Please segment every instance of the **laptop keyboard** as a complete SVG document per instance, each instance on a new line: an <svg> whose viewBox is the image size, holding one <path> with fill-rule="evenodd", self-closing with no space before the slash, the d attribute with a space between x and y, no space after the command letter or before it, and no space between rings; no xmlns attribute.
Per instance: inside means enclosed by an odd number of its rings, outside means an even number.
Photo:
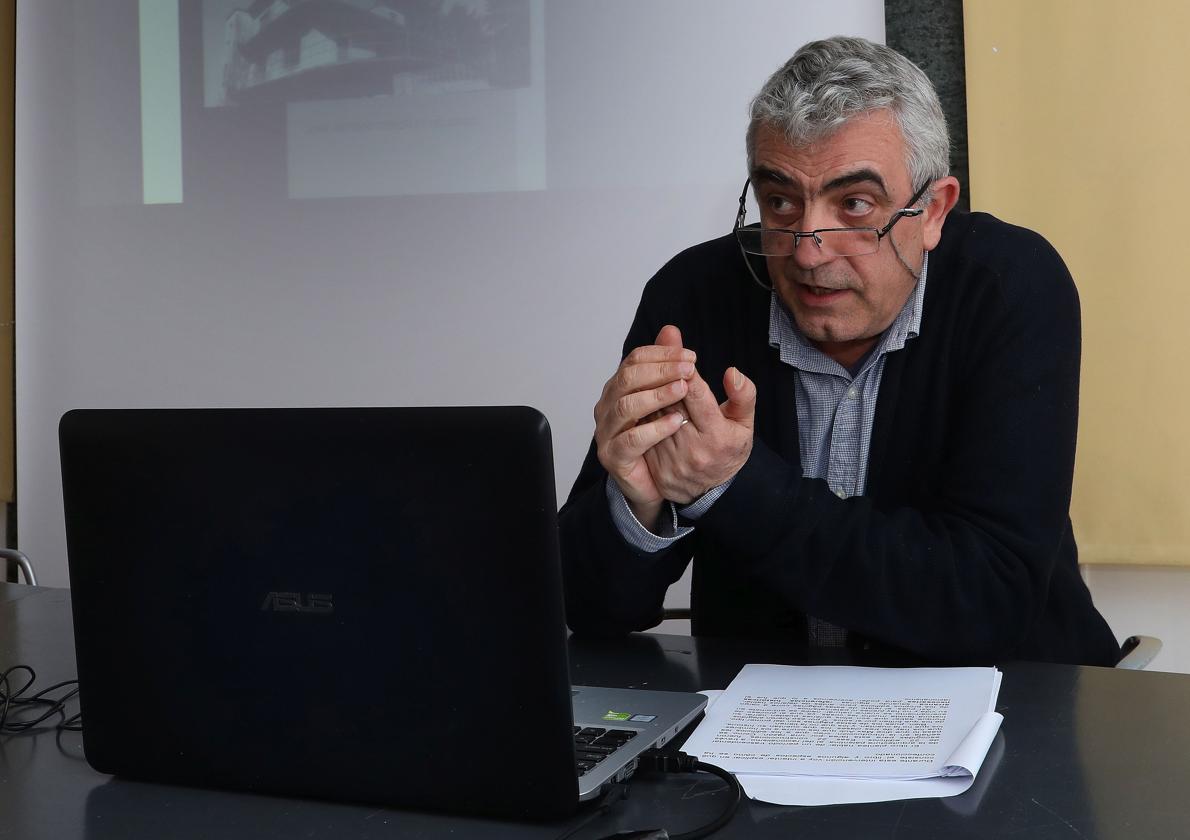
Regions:
<svg viewBox="0 0 1190 840"><path fill-rule="evenodd" d="M592 769L637 735L637 731L622 729L608 729L597 727L576 727L574 729L574 740L578 775L582 775Z"/></svg>

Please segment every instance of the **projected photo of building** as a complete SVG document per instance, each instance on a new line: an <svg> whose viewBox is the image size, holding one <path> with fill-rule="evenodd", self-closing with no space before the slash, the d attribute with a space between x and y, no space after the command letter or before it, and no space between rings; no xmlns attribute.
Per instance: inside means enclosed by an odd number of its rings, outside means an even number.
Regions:
<svg viewBox="0 0 1190 840"><path fill-rule="evenodd" d="M291 198L339 198L544 189L546 173L545 86L545 0L202 0L202 49L193 56L202 62L203 107L192 125L238 139L242 153L248 148L272 161L284 160L285 193Z"/></svg>
<svg viewBox="0 0 1190 840"><path fill-rule="evenodd" d="M222 45L207 43L206 60L221 65L218 90L207 90L207 105L236 105L265 100L282 101L365 97L390 94L519 88L530 84L530 0L240 0L230 7L226 1L209 4L206 12L223 15Z"/></svg>

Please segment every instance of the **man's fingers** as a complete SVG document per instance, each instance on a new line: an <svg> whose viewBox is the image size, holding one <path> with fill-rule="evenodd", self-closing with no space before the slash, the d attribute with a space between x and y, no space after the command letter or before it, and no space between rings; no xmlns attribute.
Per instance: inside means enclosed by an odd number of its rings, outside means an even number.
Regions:
<svg viewBox="0 0 1190 840"><path fill-rule="evenodd" d="M635 424L682 400L688 389L687 382L681 378L659 387L627 394L619 398L613 405L613 411L620 428Z"/></svg>
<svg viewBox="0 0 1190 840"><path fill-rule="evenodd" d="M721 414L717 399L707 384L696 371L693 376L689 379L685 403L691 423L702 432L708 430L721 419Z"/></svg>
<svg viewBox="0 0 1190 840"><path fill-rule="evenodd" d="M746 426L749 430L753 427L757 390L753 382L744 375L738 368L732 367L725 372L723 382L728 399L723 403L720 409L724 417Z"/></svg>
<svg viewBox="0 0 1190 840"><path fill-rule="evenodd" d="M692 363L696 361L696 354L691 350L678 346L655 345L639 346L631 351L625 358L621 365L630 365L646 363L670 361L683 361Z"/></svg>
<svg viewBox="0 0 1190 840"><path fill-rule="evenodd" d="M687 380L696 375L695 368L692 363L684 361L626 365L621 367L612 381L612 387L617 395L625 395L651 388L655 388L679 380Z"/></svg>
<svg viewBox="0 0 1190 840"><path fill-rule="evenodd" d="M662 441L674 434L681 426L684 418L680 412L665 414L650 422L633 426L615 437L608 445L607 450L608 459L612 465L618 465L624 468L629 468L648 451Z"/></svg>

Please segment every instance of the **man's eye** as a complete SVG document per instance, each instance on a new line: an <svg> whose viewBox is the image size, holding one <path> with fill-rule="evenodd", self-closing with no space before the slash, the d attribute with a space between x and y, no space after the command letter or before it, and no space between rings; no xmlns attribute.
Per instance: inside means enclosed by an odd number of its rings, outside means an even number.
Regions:
<svg viewBox="0 0 1190 840"><path fill-rule="evenodd" d="M873 205L865 199L854 197L850 197L843 200L843 209L846 214L853 216L862 216L872 211Z"/></svg>
<svg viewBox="0 0 1190 840"><path fill-rule="evenodd" d="M785 215L795 212L795 206L792 202L785 198L780 196L772 196L767 199L767 206L773 212L778 214Z"/></svg>

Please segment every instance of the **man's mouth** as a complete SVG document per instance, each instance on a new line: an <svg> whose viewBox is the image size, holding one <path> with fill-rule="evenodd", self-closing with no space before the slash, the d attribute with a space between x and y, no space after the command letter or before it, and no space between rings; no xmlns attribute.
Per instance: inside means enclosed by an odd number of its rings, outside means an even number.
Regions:
<svg viewBox="0 0 1190 840"><path fill-rule="evenodd" d="M806 293L815 297L827 297L845 291L845 288L824 287L820 286L805 284L799 284L801 289Z"/></svg>
<svg viewBox="0 0 1190 840"><path fill-rule="evenodd" d="M794 284L794 297L796 304L791 300L791 305L799 305L807 310L831 310L846 303L847 297L852 291L846 287L836 287L799 283Z"/></svg>

